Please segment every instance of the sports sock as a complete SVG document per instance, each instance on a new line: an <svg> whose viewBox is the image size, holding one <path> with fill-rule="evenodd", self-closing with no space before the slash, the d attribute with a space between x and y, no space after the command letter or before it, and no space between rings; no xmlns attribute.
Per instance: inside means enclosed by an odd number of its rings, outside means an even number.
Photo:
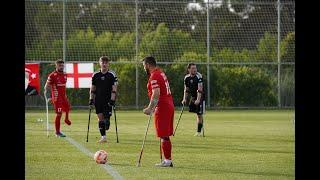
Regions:
<svg viewBox="0 0 320 180"><path fill-rule="evenodd" d="M55 125L56 133L60 133L60 122L62 114L56 114L55 123Z"/></svg>
<svg viewBox="0 0 320 180"><path fill-rule="evenodd" d="M99 129L101 136L105 136L106 135L105 128L105 122L102 120L103 121L99 120Z"/></svg>
<svg viewBox="0 0 320 180"><path fill-rule="evenodd" d="M106 117L104 121L105 121L105 130L109 130L110 124L110 117Z"/></svg>
<svg viewBox="0 0 320 180"><path fill-rule="evenodd" d="M198 123L198 127L197 132L201 132L201 131L203 124L202 123Z"/></svg>
<svg viewBox="0 0 320 180"><path fill-rule="evenodd" d="M71 125L71 121L69 119L69 115L68 117L69 113L70 112L66 112L65 119L66 120L64 120L67 125Z"/></svg>
<svg viewBox="0 0 320 180"><path fill-rule="evenodd" d="M169 137L165 137L167 138L162 138L162 142L161 143L162 149L165 159L170 160L171 160L171 153L172 145L170 140Z"/></svg>

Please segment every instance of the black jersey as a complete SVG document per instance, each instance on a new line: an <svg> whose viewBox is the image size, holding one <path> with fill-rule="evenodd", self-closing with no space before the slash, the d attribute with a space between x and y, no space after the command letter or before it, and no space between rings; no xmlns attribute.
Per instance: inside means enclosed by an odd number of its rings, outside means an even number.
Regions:
<svg viewBox="0 0 320 180"><path fill-rule="evenodd" d="M197 96L198 85L200 84L203 85L203 79L201 74L197 72L194 76L192 76L189 74L186 75L184 79L184 82L185 86L189 89L188 93L192 95L191 96L196 98ZM201 99L204 99L204 86L203 89L203 93Z"/></svg>
<svg viewBox="0 0 320 180"><path fill-rule="evenodd" d="M92 77L92 85L95 85L96 89L96 100L108 100L111 98L112 88L113 85L117 85L117 77L115 73L116 72L110 71L110 70L105 73L102 73L101 70L99 72L95 72Z"/></svg>

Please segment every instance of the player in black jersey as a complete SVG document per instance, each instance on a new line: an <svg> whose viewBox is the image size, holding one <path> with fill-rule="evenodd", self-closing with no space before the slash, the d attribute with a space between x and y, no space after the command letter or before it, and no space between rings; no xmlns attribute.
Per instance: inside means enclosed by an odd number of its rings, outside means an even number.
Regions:
<svg viewBox="0 0 320 180"><path fill-rule="evenodd" d="M96 113L98 117L99 121L98 125L101 136L101 139L97 142L102 143L107 142L106 135L106 130L108 130L110 126L110 118L112 114L112 108L115 104L116 95L117 87L117 77L115 73L109 69L109 59L107 56L103 56L99 59L100 71L94 73L92 77L92 84L90 90L90 96L89 105L91 109L94 108L96 109Z"/></svg>
<svg viewBox="0 0 320 180"><path fill-rule="evenodd" d="M205 95L203 85L203 80L202 76L197 70L196 64L192 63L189 63L187 67L188 74L184 76L184 94L183 98L182 103L184 106L188 101L189 108L189 112L197 113L197 126L198 124L197 131L195 135L196 136L201 136L201 131L203 128L203 115L205 108ZM187 101L189 95L190 95L190 99L191 100Z"/></svg>

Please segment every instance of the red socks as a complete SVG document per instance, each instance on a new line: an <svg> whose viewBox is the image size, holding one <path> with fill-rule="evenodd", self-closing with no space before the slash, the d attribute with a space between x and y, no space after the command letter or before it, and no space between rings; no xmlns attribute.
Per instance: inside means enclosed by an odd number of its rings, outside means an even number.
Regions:
<svg viewBox="0 0 320 180"><path fill-rule="evenodd" d="M68 113L70 112L66 112L65 119L66 120L64 120L67 125L71 125L71 121L69 120Z"/></svg>
<svg viewBox="0 0 320 180"><path fill-rule="evenodd" d="M170 140L169 137L164 137L166 138L162 138L161 144L163 153L165 158L166 159L171 160L171 153L172 145Z"/></svg>
<svg viewBox="0 0 320 180"><path fill-rule="evenodd" d="M59 133L60 131L60 121L62 114L57 114L55 120L55 125L56 133Z"/></svg>

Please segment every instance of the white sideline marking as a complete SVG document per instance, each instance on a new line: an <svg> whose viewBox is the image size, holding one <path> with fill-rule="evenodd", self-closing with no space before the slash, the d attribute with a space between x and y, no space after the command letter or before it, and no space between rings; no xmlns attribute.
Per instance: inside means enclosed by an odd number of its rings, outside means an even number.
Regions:
<svg viewBox="0 0 320 180"><path fill-rule="evenodd" d="M92 159L93 157L95 155L86 148L71 138L69 137L65 137L65 138L67 141L75 146L81 151L85 154L91 157ZM114 179L118 180L122 180L123 178L118 172L109 165L107 164L103 164L101 165Z"/></svg>
<svg viewBox="0 0 320 180"><path fill-rule="evenodd" d="M67 136L65 137L64 137L67 141L75 146L81 151L85 154L92 158L95 155L86 148L73 139ZM109 165L107 164L101 164L101 165L114 179L119 180L123 180L124 178L114 169ZM49 131L51 126L49 123Z"/></svg>

